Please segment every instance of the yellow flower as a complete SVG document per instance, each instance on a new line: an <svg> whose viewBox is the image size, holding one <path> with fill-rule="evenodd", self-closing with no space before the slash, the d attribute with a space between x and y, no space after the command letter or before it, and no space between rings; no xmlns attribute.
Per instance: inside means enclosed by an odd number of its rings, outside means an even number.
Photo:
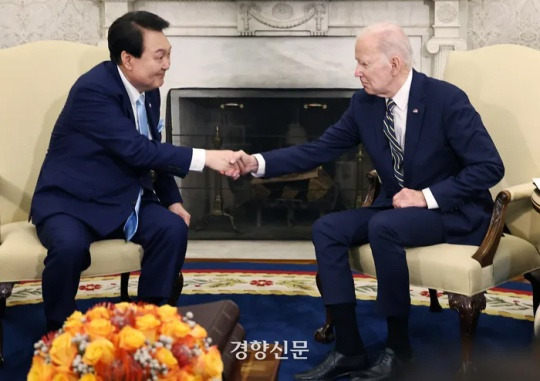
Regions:
<svg viewBox="0 0 540 381"><path fill-rule="evenodd" d="M207 331L201 326L197 324L191 331L190 334L193 338L197 339L201 339L207 337Z"/></svg>
<svg viewBox="0 0 540 381"><path fill-rule="evenodd" d="M174 356L171 351L163 347L160 347L156 352L156 357L158 361L165 364L169 368L171 368L178 363L177 359Z"/></svg>
<svg viewBox="0 0 540 381"><path fill-rule="evenodd" d="M85 324L84 329L86 333L90 335L91 339L99 337L110 338L114 331L114 327L108 319L102 318L96 318Z"/></svg>
<svg viewBox="0 0 540 381"><path fill-rule="evenodd" d="M83 317L84 315L79 311L74 311L67 319L66 321L68 322L72 320L76 320L80 321Z"/></svg>
<svg viewBox="0 0 540 381"><path fill-rule="evenodd" d="M196 381L200 380L200 377L197 377L197 378L189 373L183 370L180 370L179 374L175 380L184 381ZM173 381L175 379L167 378L163 378L167 380Z"/></svg>
<svg viewBox="0 0 540 381"><path fill-rule="evenodd" d="M126 350L130 351L131 350L135 350L141 347L145 344L145 336L141 331L137 330L130 326L126 326L118 333L119 339L119 347Z"/></svg>
<svg viewBox="0 0 540 381"><path fill-rule="evenodd" d="M69 369L74 358L77 352L76 348L71 342L72 338L71 333L65 332L54 339L50 351L50 355L53 363L58 365Z"/></svg>
<svg viewBox="0 0 540 381"><path fill-rule="evenodd" d="M27 381L102 381L110 379L139 379L144 376L144 369L125 365L138 361L133 356L137 350L144 347L155 348L149 354L153 360L165 365L168 370L166 375L158 374L158 381L199 381L220 380L223 369L223 365L220 354L215 346L207 350L203 339L207 337L207 331L199 325L191 326L183 322L175 307L118 303L120 304L93 308L84 315L77 311L66 320L63 332L51 340L47 339L40 346L45 345L49 346L35 355L27 377ZM80 380L72 367L73 361L78 352L77 344L71 342L77 333L88 334L89 338L82 356L82 362L93 367L95 373L82 375ZM162 346L156 348L154 344L161 333L173 339L173 349L168 349ZM191 351L198 346L197 356L192 357L184 351Z"/></svg>
<svg viewBox="0 0 540 381"><path fill-rule="evenodd" d="M146 315L136 317L136 328L143 332L147 339L151 341L155 341L157 334L157 330L160 325L160 321L152 314L144 314Z"/></svg>
<svg viewBox="0 0 540 381"><path fill-rule="evenodd" d="M85 373L87 374L82 375L79 380L82 381L96 381L98 380L95 375L90 373Z"/></svg>
<svg viewBox="0 0 540 381"><path fill-rule="evenodd" d="M31 368L27 377L27 381L51 381L53 372L53 367L51 363L47 364L41 356L34 356L32 362Z"/></svg>
<svg viewBox="0 0 540 381"><path fill-rule="evenodd" d="M86 348L82 361L90 365L95 365L100 361L106 364L110 364L114 361L115 349L113 343L108 340L104 338L99 338L90 342Z"/></svg>
<svg viewBox="0 0 540 381"><path fill-rule="evenodd" d="M109 319L110 315L109 311L106 307L102 306L98 306L91 309L86 313L86 317L91 320L100 318Z"/></svg>
<svg viewBox="0 0 540 381"><path fill-rule="evenodd" d="M203 354L204 368L205 374L210 377L220 377L223 371L223 364L219 350L216 346L209 347L208 353Z"/></svg>
<svg viewBox="0 0 540 381"><path fill-rule="evenodd" d="M74 336L78 333L83 333L83 325L82 321L83 315L80 311L74 311L67 319L63 326L64 330L68 332L73 336Z"/></svg>
<svg viewBox="0 0 540 381"><path fill-rule="evenodd" d="M189 334L191 330L188 324L181 321L174 321L174 320L163 324L161 327L161 334L174 338L182 338Z"/></svg>
<svg viewBox="0 0 540 381"><path fill-rule="evenodd" d="M178 311L176 307L171 306L167 304L164 305L159 307L157 310L158 315L162 322L167 322L173 320L178 319Z"/></svg>
<svg viewBox="0 0 540 381"><path fill-rule="evenodd" d="M151 313L155 315L156 314L157 306L153 304L144 304L141 308L142 311L147 313Z"/></svg>
<svg viewBox="0 0 540 381"><path fill-rule="evenodd" d="M62 369L60 372L55 374L52 380L53 381L77 381L78 379L78 377L73 373L67 370Z"/></svg>

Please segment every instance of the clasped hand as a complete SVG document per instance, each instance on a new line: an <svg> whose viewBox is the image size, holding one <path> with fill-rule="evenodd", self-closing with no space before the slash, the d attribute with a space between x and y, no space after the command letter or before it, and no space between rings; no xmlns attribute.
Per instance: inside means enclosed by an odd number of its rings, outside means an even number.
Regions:
<svg viewBox="0 0 540 381"><path fill-rule="evenodd" d="M237 151L225 150L206 150L206 166L217 171L222 174L232 178L236 180L239 176L249 173L258 171L258 160L252 155L247 154L241 150Z"/></svg>

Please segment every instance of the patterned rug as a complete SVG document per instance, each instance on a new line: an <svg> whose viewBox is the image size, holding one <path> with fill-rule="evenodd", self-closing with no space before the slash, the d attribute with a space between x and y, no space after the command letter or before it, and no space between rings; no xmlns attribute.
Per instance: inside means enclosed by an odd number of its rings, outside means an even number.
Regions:
<svg viewBox="0 0 540 381"><path fill-rule="evenodd" d="M296 295L300 296L319 297L320 295L315 284L315 270L313 265L271 265L262 264L230 263L226 265L203 263L187 263L183 271L184 277L183 295L206 294L216 295L221 294ZM483 313L523 320L533 321L531 289L527 283L509 282L486 292L487 306ZM77 299L83 299L119 296L120 276L104 276L85 279L81 280ZM12 296L8 298L8 305L41 303L41 282L26 282L15 285ZM376 279L367 276L355 274L356 297L361 300L375 300L377 288ZM411 286L411 299L413 305L424 306L429 305L429 295L427 289ZM130 295L136 296L138 273L130 276L129 287ZM447 297L441 293L439 297L442 308L448 308Z"/></svg>

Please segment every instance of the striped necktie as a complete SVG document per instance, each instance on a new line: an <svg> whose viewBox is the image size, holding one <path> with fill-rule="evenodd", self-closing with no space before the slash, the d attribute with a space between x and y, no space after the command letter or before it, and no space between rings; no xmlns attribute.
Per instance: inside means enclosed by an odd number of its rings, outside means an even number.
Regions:
<svg viewBox="0 0 540 381"><path fill-rule="evenodd" d="M138 215L140 207L142 193L144 192L142 186L133 211L128 218L124 226L124 231L127 242L131 240L137 230L138 224ZM139 129L140 133L148 137L148 130L149 132L148 121L146 111L144 103L144 98L142 94L141 96L136 102L136 108L138 124Z"/></svg>
<svg viewBox="0 0 540 381"><path fill-rule="evenodd" d="M401 188L404 186L404 178L402 165L403 163L403 151L396 137L394 126L394 119L393 110L396 105L393 99L389 98L387 102L386 109L386 113L384 119L384 126L383 130L389 142L390 146L393 163L394 174Z"/></svg>

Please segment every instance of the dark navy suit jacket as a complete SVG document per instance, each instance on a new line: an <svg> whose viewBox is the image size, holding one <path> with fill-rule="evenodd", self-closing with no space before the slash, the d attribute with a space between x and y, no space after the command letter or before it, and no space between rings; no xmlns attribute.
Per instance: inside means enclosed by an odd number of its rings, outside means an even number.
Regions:
<svg viewBox="0 0 540 381"><path fill-rule="evenodd" d="M130 101L115 64L108 61L98 65L80 77L71 89L63 109L53 129L49 146L37 183L31 206L31 217L34 224L39 224L52 214L65 213L80 219L102 235L106 235L122 225L132 212L141 187L153 188L161 203L166 206L182 200L173 176L183 177L188 173L193 149L161 143L161 135L158 129L160 102L159 90L147 91L145 97L149 126L153 140L141 135L136 128L135 119ZM150 176L150 169L158 173L153 184Z"/></svg>
<svg viewBox="0 0 540 381"><path fill-rule="evenodd" d="M466 94L454 85L428 77L414 70L408 104L404 152L404 187L419 190L429 187L437 202L443 215L446 242L479 245L488 228L493 202L488 189L500 181L504 173L503 163L477 112L470 103ZM337 123L329 127L319 139L302 145L262 153L266 163L265 177L272 177L291 172L303 172L333 159L361 143L371 159L382 182L381 192L374 202L373 207L391 207L393 197L400 189L393 173L392 160L388 141L383 132L383 120L386 108L385 99L367 94L363 89L353 95L348 109Z"/></svg>

